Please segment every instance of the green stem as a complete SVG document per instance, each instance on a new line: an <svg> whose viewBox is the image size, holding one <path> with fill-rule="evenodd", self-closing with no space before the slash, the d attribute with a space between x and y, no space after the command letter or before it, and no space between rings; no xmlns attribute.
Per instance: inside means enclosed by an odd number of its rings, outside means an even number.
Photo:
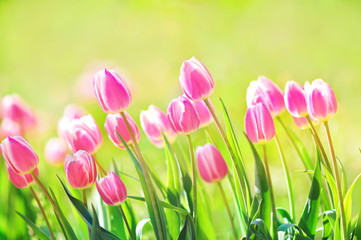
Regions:
<svg viewBox="0 0 361 240"><path fill-rule="evenodd" d="M236 230L232 216L227 200L225 194L224 190L220 182L217 182L217 184L220 190L223 200L225 204L226 208L229 218L232 228L234 237L235 240L238 239Z"/></svg>
<svg viewBox="0 0 361 240"><path fill-rule="evenodd" d="M245 184L241 181L244 179L242 175L241 171L238 166L237 159L232 149L225 132L218 119L218 118L209 101L209 99L205 99L204 101L211 114L218 129L221 135L230 155L236 171L241 189L245 208L245 210L248 216L248 207L247 194L248 196L247 190Z"/></svg>
<svg viewBox="0 0 361 240"><path fill-rule="evenodd" d="M159 235L160 239L163 239L164 237L161 225L161 220L160 211L157 204L154 191L152 190L154 189L152 185L149 173L144 159L137 142L133 132L128 121L124 112L120 112L121 115L124 121L128 131L131 137L135 150L139 163L143 171L145 180L149 193L152 205L155 210L155 218L158 230L160 234Z"/></svg>
<svg viewBox="0 0 361 240"><path fill-rule="evenodd" d="M327 168L328 168L331 173L331 167L326 153L320 139L318 134L309 116L306 116L306 118L313 134L315 140L320 149L325 163Z"/></svg>
<svg viewBox="0 0 361 240"><path fill-rule="evenodd" d="M55 240L55 237L53 232L50 226L48 219L46 215L43 207L39 199L38 198L36 193L32 187L30 185L30 189L33 196L36 201L41 212L43 216L48 229L50 234L51 239L54 240Z"/></svg>
<svg viewBox="0 0 361 240"><path fill-rule="evenodd" d="M107 173L103 167L97 159L96 155L94 153L93 157L95 162L98 167L98 168L100 171L100 175L105 176L107 175Z"/></svg>
<svg viewBox="0 0 361 240"><path fill-rule="evenodd" d="M277 228L278 230L277 224L277 220L275 203L273 190L271 177L267 157L265 145L264 144L262 145L264 154L264 159L267 177L270 192L271 202L271 219L272 217L271 231L273 234L273 238L274 240L278 240L278 233Z"/></svg>
<svg viewBox="0 0 361 240"><path fill-rule="evenodd" d="M82 189L81 192L82 192L82 196L83 202L86 208L88 209L87 199L86 194L86 189ZM92 228L88 227L88 231L89 239L91 238L91 229Z"/></svg>
<svg viewBox="0 0 361 240"><path fill-rule="evenodd" d="M295 208L294 201L292 184L290 175L286 160L285 159L283 149L282 149L280 141L277 134L275 134L276 143L279 153L282 163L284 171L286 177L286 181L288 192L289 202L292 221L295 222Z"/></svg>
<svg viewBox="0 0 361 240"><path fill-rule="evenodd" d="M193 219L196 229L197 223L197 183L196 166L194 154L191 137L190 135L186 135L188 142L190 154L192 170L193 191Z"/></svg>
<svg viewBox="0 0 361 240"><path fill-rule="evenodd" d="M205 131L206 131L213 145L217 147L218 148L216 145L216 143L215 138L214 138L209 126L207 126L206 128L205 126Z"/></svg>
<svg viewBox="0 0 361 240"><path fill-rule="evenodd" d="M337 162L335 154L332 140L329 128L328 121L325 121L324 124L325 129L331 154L334 172L337 187L337 191L339 200L341 216L342 228L344 239L347 240L347 235L346 230L347 232L346 225L345 212L343 202L343 198L342 194L341 185L339 174L337 166Z"/></svg>
<svg viewBox="0 0 361 240"><path fill-rule="evenodd" d="M120 211L121 214L126 226L131 240L133 240L132 232L129 224L124 213L124 212L122 208L120 204L118 207Z"/></svg>

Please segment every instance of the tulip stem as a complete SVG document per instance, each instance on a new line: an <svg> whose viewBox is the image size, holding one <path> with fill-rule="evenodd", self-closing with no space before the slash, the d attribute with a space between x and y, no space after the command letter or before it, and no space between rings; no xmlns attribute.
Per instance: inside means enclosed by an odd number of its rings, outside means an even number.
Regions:
<svg viewBox="0 0 361 240"><path fill-rule="evenodd" d="M101 175L106 176L107 174L107 173L100 163L97 159L96 155L94 153L93 157L95 162L99 169L101 173Z"/></svg>
<svg viewBox="0 0 361 240"><path fill-rule="evenodd" d="M122 208L120 204L118 207L120 211L121 214L126 226L131 240L133 240L132 232L129 224L124 213L124 212Z"/></svg>
<svg viewBox="0 0 361 240"><path fill-rule="evenodd" d="M152 205L155 210L155 218L157 226L153 226L153 227L157 227L159 232L159 237L160 239L164 239L164 234L161 226L162 224L161 219L160 212L156 199L154 190L146 164L135 137L128 120L124 112L120 112L128 131L131 137L135 150L139 163L143 171L144 176L145 180L149 193Z"/></svg>
<svg viewBox="0 0 361 240"><path fill-rule="evenodd" d="M227 198L226 198L224 190L221 184L221 182L217 182L217 184L220 190L223 200L225 204L226 208L230 221L232 227L234 238L234 239L238 239L236 230L232 216L227 200Z"/></svg>
<svg viewBox="0 0 361 240"><path fill-rule="evenodd" d="M37 195L33 188L30 185L30 189L33 196L36 201L41 212L43 216L48 229L50 234L51 239L54 240L55 240L55 237L53 232L50 226L48 219L46 215L43 207L38 197L37 196Z"/></svg>
<svg viewBox="0 0 361 240"><path fill-rule="evenodd" d="M205 127L205 129L213 145L217 147L216 144L215 138L214 137L211 131L209 126Z"/></svg>
<svg viewBox="0 0 361 240"><path fill-rule="evenodd" d="M193 189L193 219L195 227L196 229L197 223L197 180L196 169L196 165L195 161L194 154L191 137L189 133L188 135L186 135L188 142L189 147L190 155L192 170Z"/></svg>
<svg viewBox="0 0 361 240"><path fill-rule="evenodd" d="M268 163L265 145L264 144L262 145L264 154L264 159L267 176L268 183L270 192L271 202L271 219L272 217L271 224L271 231L273 234L273 238L274 240L278 240L278 233L277 228L278 230L277 224L277 220L275 204L274 196L270 171Z"/></svg>
<svg viewBox="0 0 361 240"><path fill-rule="evenodd" d="M87 199L86 194L86 189L82 189L81 192L82 192L82 196L83 202L86 208L88 209ZM88 227L88 231L89 239L91 238L91 229L92 228Z"/></svg>
<svg viewBox="0 0 361 240"><path fill-rule="evenodd" d="M221 125L215 112L210 103L208 98L203 100L204 101L211 114L218 129L221 135L230 155L236 171L239 182L238 183L241 189L245 208L246 213L248 214L248 206L247 195L249 195L247 187L242 180L244 180L244 178L240 169L238 166L237 159L232 149L225 132L223 129L222 125Z"/></svg>
<svg viewBox="0 0 361 240"><path fill-rule="evenodd" d="M306 116L307 121L310 127L312 132L317 145L318 145L321 151L324 161L326 165L326 166L331 173L331 167L326 153L320 139L318 134L309 116Z"/></svg>
<svg viewBox="0 0 361 240"><path fill-rule="evenodd" d="M275 134L275 137L276 143L279 153L282 163L284 171L286 177L286 181L288 192L289 202L291 215L291 219L295 222L295 208L294 201L292 184L290 175L286 160L285 159L283 149L282 149L280 141L277 134Z"/></svg>
<svg viewBox="0 0 361 240"><path fill-rule="evenodd" d="M339 201L341 216L342 227L343 235L345 240L347 239L347 232L346 234L347 228L346 230L345 212L343 202L343 198L342 194L341 185L339 174L337 166L337 162L335 154L332 140L329 128L328 121L324 121L324 126L326 133L331 154L334 172L337 188L337 190Z"/></svg>

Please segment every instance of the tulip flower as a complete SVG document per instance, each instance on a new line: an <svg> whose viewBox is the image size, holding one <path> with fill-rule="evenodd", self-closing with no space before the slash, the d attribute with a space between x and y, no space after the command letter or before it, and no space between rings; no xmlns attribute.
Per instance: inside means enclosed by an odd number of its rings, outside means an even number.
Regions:
<svg viewBox="0 0 361 240"><path fill-rule="evenodd" d="M83 189L88 188L92 186L96 180L97 174L97 170L95 161L92 155L87 152L83 150L80 150L75 153L71 155L67 155L64 164L65 174L68 181L71 186L76 189Z"/></svg>
<svg viewBox="0 0 361 240"><path fill-rule="evenodd" d="M58 138L50 138L46 144L45 149L45 156L48 162L55 165L62 164L64 161L68 150L66 144L62 139Z"/></svg>
<svg viewBox="0 0 361 240"><path fill-rule="evenodd" d="M283 94L280 88L273 82L264 76L260 76L257 81L252 81L249 86L247 90L247 94L246 99L248 108L253 105L259 103L263 103L268 109L273 117L275 117L282 113L285 109L285 106Z"/></svg>
<svg viewBox="0 0 361 240"><path fill-rule="evenodd" d="M78 119L86 115L86 111L81 107L77 105L73 104L71 104L65 107L62 118L59 119L57 127L58 129L58 134L65 142L66 140L66 132L68 128L70 123L75 119Z"/></svg>
<svg viewBox="0 0 361 240"><path fill-rule="evenodd" d="M258 103L252 106L247 110L245 118L245 128L246 134L251 141L255 143L264 144L272 139L275 135L275 128L272 116L266 106L262 103Z"/></svg>
<svg viewBox="0 0 361 240"><path fill-rule="evenodd" d="M31 186L35 182L33 178L30 173L24 174L24 175L16 173L13 169L6 164L6 167L8 172L9 178L13 185L18 188L25 188ZM35 167L34 172L37 175L35 176L39 176L39 173L37 167L36 169Z"/></svg>
<svg viewBox="0 0 361 240"><path fill-rule="evenodd" d="M38 156L34 150L31 146L23 137L19 136L15 136L11 137L8 137L2 141L1 146L1 151L7 165L12 168L13 171L18 174L24 174L32 172L37 166L39 162Z"/></svg>
<svg viewBox="0 0 361 240"><path fill-rule="evenodd" d="M185 94L183 96L191 101L198 115L200 122L200 128L203 128L207 126L213 122L213 118L212 115L204 101L194 101L190 100ZM208 101L212 109L214 110L214 108L210 100L208 98Z"/></svg>
<svg viewBox="0 0 361 240"><path fill-rule="evenodd" d="M8 118L4 118L1 122L0 129L0 136L1 138L5 138L9 136L23 136L24 132L20 124Z"/></svg>
<svg viewBox="0 0 361 240"><path fill-rule="evenodd" d="M116 71L112 70L108 71L107 69L103 69L96 73L94 77L94 83L93 81L94 91L97 99L100 106L104 112L109 113L116 113L124 111L130 104L132 99L131 94L129 90L125 80Z"/></svg>
<svg viewBox="0 0 361 240"><path fill-rule="evenodd" d="M336 113L337 109L337 101L334 93L330 85L325 82L321 79L315 79L311 84L308 82L305 83L305 89L307 108L309 115L316 120L324 122L328 120L333 117Z"/></svg>
<svg viewBox="0 0 361 240"><path fill-rule="evenodd" d="M298 83L294 81L290 81L286 84L284 97L285 105L290 114L294 117L298 118L302 117L306 117L308 114L306 101L303 86Z"/></svg>
<svg viewBox="0 0 361 240"><path fill-rule="evenodd" d="M102 136L100 130L93 117L89 113L89 115L84 116L79 119L75 119L71 121L66 132L66 139L69 146L73 153L79 150L84 150L92 154L96 152L100 147L102 143Z"/></svg>
<svg viewBox="0 0 361 240"><path fill-rule="evenodd" d="M112 206L116 206L119 205L126 200L127 195L127 191L125 186L123 182L114 172L110 171L104 178L100 178L97 182L96 180L96 185L98 192L105 203Z"/></svg>
<svg viewBox="0 0 361 240"><path fill-rule="evenodd" d="M197 147L196 151L197 163L198 168L200 175L204 181L211 183L212 182L218 182L222 180L226 176L228 172L228 168L226 163L223 157L218 149L214 146L208 143L206 145Z"/></svg>
<svg viewBox="0 0 361 240"><path fill-rule="evenodd" d="M117 114L108 114L106 118L106 121L104 126L107 132L110 139L113 143L116 146L122 149L126 148L125 147L122 142L118 135L119 134L123 139L126 143L127 145L132 144L132 139L125 122L120 113L115 113ZM136 123L130 115L126 112L124 112L127 119L129 123L136 140L138 143L140 140L140 132L138 127Z"/></svg>
<svg viewBox="0 0 361 240"><path fill-rule="evenodd" d="M19 124L24 131L28 130L32 128L36 125L36 119L35 114L33 110L21 97L16 94L11 94L13 95L8 95L3 98L2 101L2 110L3 118L7 118Z"/></svg>
<svg viewBox="0 0 361 240"><path fill-rule="evenodd" d="M191 101L186 98L182 96L178 97L180 98L175 99L169 104L167 112L167 116L173 127L179 134L184 134L188 135L198 129L200 125L200 122L199 117Z"/></svg>
<svg viewBox="0 0 361 240"><path fill-rule="evenodd" d="M146 111L141 111L140 115L140 119L141 125L149 140L156 146L160 148L164 146L164 141L162 133L167 137L168 141L172 143L176 139L177 135L168 119L166 114L157 107L151 104Z"/></svg>
<svg viewBox="0 0 361 240"><path fill-rule="evenodd" d="M208 98L212 94L214 90L214 82L212 77L208 70L199 60L194 57L183 62L181 69L179 78L180 84L186 96L193 101L203 100Z"/></svg>

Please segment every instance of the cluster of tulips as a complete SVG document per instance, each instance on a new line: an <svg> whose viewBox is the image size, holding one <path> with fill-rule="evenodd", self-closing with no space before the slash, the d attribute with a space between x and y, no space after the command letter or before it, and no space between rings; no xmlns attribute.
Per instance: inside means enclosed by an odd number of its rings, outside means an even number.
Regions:
<svg viewBox="0 0 361 240"><path fill-rule="evenodd" d="M88 226L90 239L120 239L117 235L98 225L95 209L91 215L86 190L95 186L102 200L108 205L118 207L127 233L122 236L131 239L141 238L138 229L128 218L135 218L129 212L129 204L122 207L127 198L146 202L150 221L154 232L152 239L213 239L212 231L217 232L217 227L207 226L205 217L198 214L199 208L209 207L197 202L205 191L199 177L208 183L217 184L229 218L229 225L232 232L229 237L236 239L314 239L317 234L324 239L360 239L360 226L357 219L352 219L349 203L354 184L347 193L340 172L340 166L334 151L328 122L337 112L336 97L330 85L320 79L305 83L304 87L295 81L287 82L284 93L274 82L262 76L248 86L246 100L248 108L244 120L245 135L251 145L255 163L255 189L252 194L247 170L225 105L221 102L225 124L222 125L209 98L214 91L214 82L208 69L195 57L182 63L179 80L184 94L170 102L166 114L153 104L140 113L141 126L147 137L156 147L165 149L168 168L168 187L163 184L139 147L141 134L135 121L125 110L131 105L132 97L125 79L114 70L103 69L95 74L93 82L95 96L101 108L107 115L104 126L109 138L115 146L128 152L136 168L144 197L127 196L127 190L118 170L107 171L95 154L101 146L103 141L100 129L92 116L79 106L71 105L66 108L63 116L58 122L58 137L49 140L45 148L45 155L49 162L64 165L66 179L71 187L82 191L83 201L76 199L62 182L69 198ZM9 131L2 131L5 138L0 145L11 183L20 188L30 187L47 224L48 234L39 228L35 231L43 238L56 239L60 233L55 234L32 183L37 183L47 199L52 205L65 239L77 239L64 215L53 192L48 190L39 179L38 156L29 143L23 138L25 130L36 121L28 107L17 95L3 97L3 125L7 124ZM311 188L301 218L296 222L292 181L283 150L275 126L275 119L279 122L300 158L311 181ZM276 207L266 146L275 137L284 170L289 200L289 211ZM314 162L297 136L282 121L280 116L287 109L300 129L309 129L315 143L317 156ZM221 144L208 128L214 122L229 153L231 171L216 144ZM204 128L211 143L196 147L195 154L191 134ZM177 135L186 135L189 147L189 159L173 146ZM316 128L317 123L324 126L330 150L331 163ZM234 203L230 205L221 181L228 176ZM253 144L262 145L263 161ZM322 226L318 228L320 216L322 220Z"/></svg>

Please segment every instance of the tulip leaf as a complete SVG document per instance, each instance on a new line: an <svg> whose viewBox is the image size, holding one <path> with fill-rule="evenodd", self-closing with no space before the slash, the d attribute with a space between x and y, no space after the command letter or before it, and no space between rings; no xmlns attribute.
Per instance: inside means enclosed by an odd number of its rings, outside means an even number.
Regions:
<svg viewBox="0 0 361 240"><path fill-rule="evenodd" d="M322 218L323 225L322 230L322 239L327 239L333 234L335 226L336 220L336 211L334 210L328 210L323 213Z"/></svg>
<svg viewBox="0 0 361 240"><path fill-rule="evenodd" d="M34 232L39 238L41 240L50 240L50 236L37 226L29 219L25 216L18 212L16 212L31 228Z"/></svg>
<svg viewBox="0 0 361 240"><path fill-rule="evenodd" d="M252 221L249 226L249 230L247 234L247 239L257 239L268 240L272 240L272 239L269 232L267 227L262 219L257 219L253 221Z"/></svg>
<svg viewBox="0 0 361 240"><path fill-rule="evenodd" d="M355 186L358 181L361 177L361 174L359 174L354 181L348 190L345 196L344 201L345 219L347 226L346 225L348 235L351 234L351 222L352 204L352 197Z"/></svg>
<svg viewBox="0 0 361 240"><path fill-rule="evenodd" d="M136 229L136 238L139 240L143 239L142 238L144 225L145 226L149 221L150 224L150 219L143 219L137 224Z"/></svg>
<svg viewBox="0 0 361 240"><path fill-rule="evenodd" d="M178 236L177 240L187 240L187 239L191 240L196 239L196 235L194 227L192 218L189 216L187 216L185 220L184 224L181 230L179 235Z"/></svg>
<svg viewBox="0 0 361 240"><path fill-rule="evenodd" d="M102 240L100 239L109 240L122 240L113 234L105 230L100 227L98 217L95 209L93 205L92 204L92 209L93 213L92 222L91 235L90 239L93 240Z"/></svg>
<svg viewBox="0 0 361 240"><path fill-rule="evenodd" d="M311 238L306 235L302 229L298 226L292 223L285 223L278 227L278 235L279 239L286 239L305 240L311 240Z"/></svg>
<svg viewBox="0 0 361 240"><path fill-rule="evenodd" d="M314 238L316 231L318 216L320 209L321 192L322 187L321 182L321 158L319 152L317 148L317 158L316 165L313 177L310 191L300 220L298 225L309 237Z"/></svg>
<svg viewBox="0 0 361 240"><path fill-rule="evenodd" d="M353 240L361 240L361 210L360 208L357 220L356 226L354 230L354 234L353 238L354 236Z"/></svg>
<svg viewBox="0 0 361 240"><path fill-rule="evenodd" d="M281 207L277 208L276 207L276 211L282 219L283 221L283 223L281 224L288 223L292 223L292 219L287 211L283 208L279 208Z"/></svg>

